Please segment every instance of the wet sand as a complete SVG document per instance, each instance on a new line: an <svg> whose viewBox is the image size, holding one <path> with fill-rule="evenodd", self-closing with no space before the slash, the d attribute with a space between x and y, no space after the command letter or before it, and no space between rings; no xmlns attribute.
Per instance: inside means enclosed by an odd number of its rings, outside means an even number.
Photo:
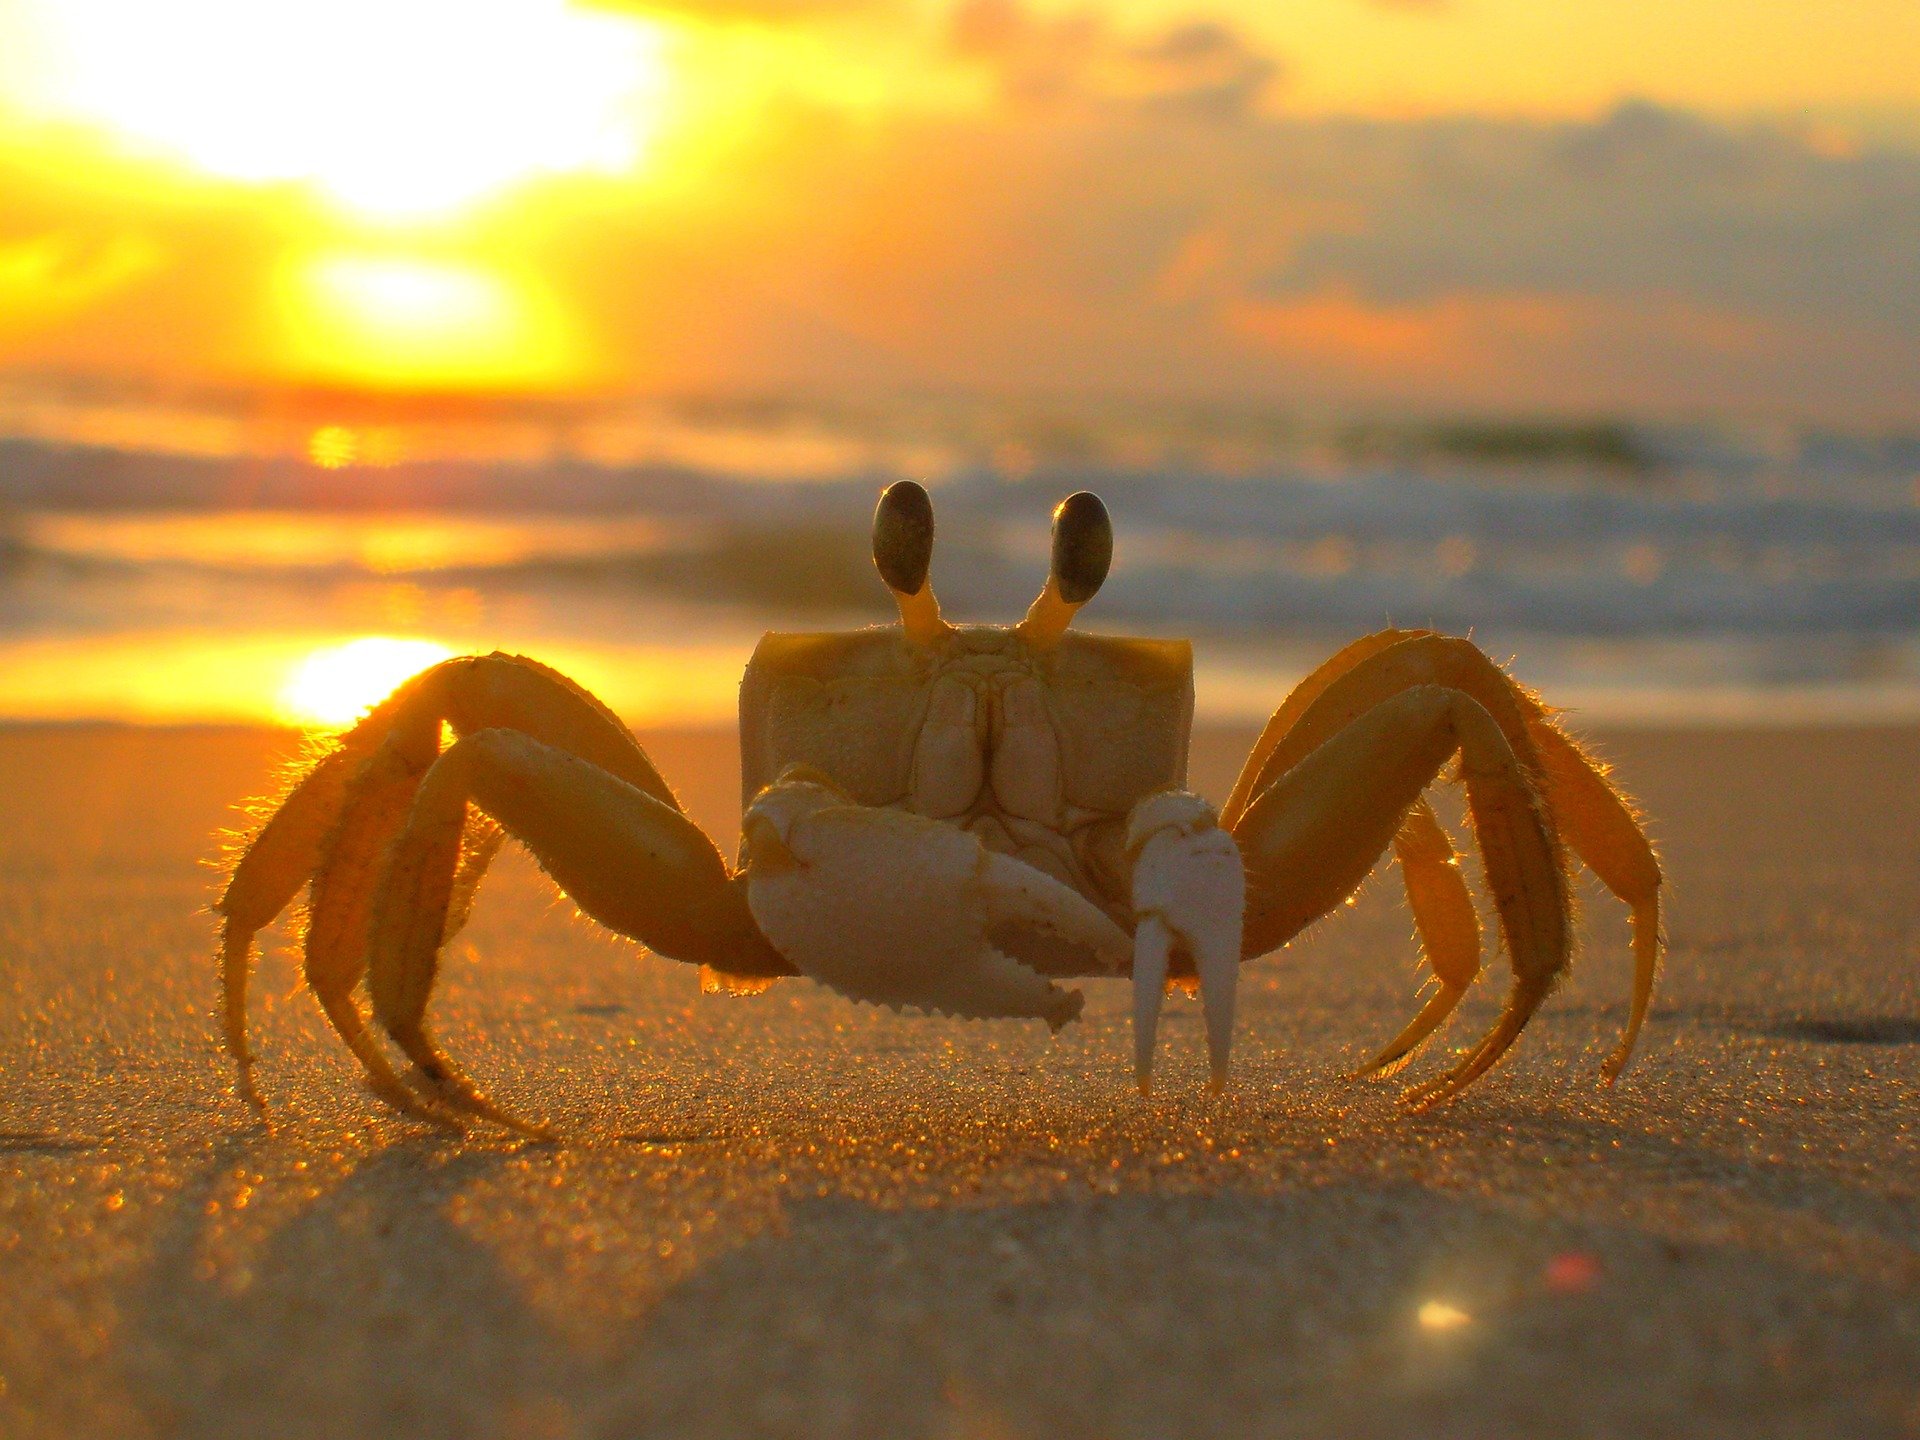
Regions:
<svg viewBox="0 0 1920 1440"><path fill-rule="evenodd" d="M1413 944L1395 887L1375 880L1357 905L1247 973L1232 1091L1207 1098L1197 1006L1172 1006L1154 1100L1131 1090L1125 987L1091 985L1086 1020L1050 1042L1042 1026L893 1017L791 981L754 1000L700 996L693 973L592 931L522 863L502 867L451 959L436 1010L445 1040L501 1099L558 1125L563 1144L445 1136L390 1117L365 1096L279 943L261 964L254 1010L271 1136L234 1100L215 1040L209 835L295 745L273 733L31 729L0 733L0 1436L897 1437L1920 1435L1920 732L1624 733L1601 741L1655 818L1672 879L1671 957L1638 1065L1614 1092L1593 1083L1626 1013L1625 927L1617 905L1588 888L1582 959L1501 1070L1444 1113L1401 1116L1395 1087L1341 1078L1413 1010ZM730 846L738 808L729 736L648 737L696 815ZM1207 735L1194 779L1219 796L1248 737ZM1496 971L1441 1041L1466 1046L1498 1006Z"/></svg>

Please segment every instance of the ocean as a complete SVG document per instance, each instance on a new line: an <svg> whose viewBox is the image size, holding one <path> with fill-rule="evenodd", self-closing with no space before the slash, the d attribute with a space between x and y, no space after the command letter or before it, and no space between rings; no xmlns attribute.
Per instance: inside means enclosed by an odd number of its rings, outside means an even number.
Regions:
<svg viewBox="0 0 1920 1440"><path fill-rule="evenodd" d="M1920 718L1920 440L1789 428L1283 423L1184 412L886 409L858 412L792 405L691 409L598 425L538 416L459 445L398 426L318 426L297 447L151 448L40 434L0 441L0 720L335 723L399 673L438 654L502 648L565 668L642 726L729 724L740 669L760 632L884 623L892 611L866 551L870 510L883 484L906 475L928 483L938 515L933 581L951 619L1017 619L1045 579L1050 507L1082 487L1103 496L1116 523L1114 571L1082 619L1093 630L1194 638L1202 718L1243 722L1268 712L1302 672L1346 639L1390 623L1468 633L1550 699L1601 723L1880 721ZM369 641L386 647L383 664L338 673L332 703L312 701L314 660Z"/></svg>

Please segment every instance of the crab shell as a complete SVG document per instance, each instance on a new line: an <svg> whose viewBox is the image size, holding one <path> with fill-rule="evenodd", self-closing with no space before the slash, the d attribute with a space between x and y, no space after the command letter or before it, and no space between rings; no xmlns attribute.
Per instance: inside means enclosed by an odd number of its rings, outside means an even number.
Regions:
<svg viewBox="0 0 1920 1440"><path fill-rule="evenodd" d="M793 765L819 770L860 805L908 811L969 829L990 849L1016 857L1061 881L1123 922L1131 915L1125 848L1127 816L1141 799L1185 784L1194 698L1190 642L1066 633L1050 644L1035 644L1016 628L969 624L924 641L893 627L838 633L769 633L762 639L747 666L740 693L743 799L746 803Z"/></svg>

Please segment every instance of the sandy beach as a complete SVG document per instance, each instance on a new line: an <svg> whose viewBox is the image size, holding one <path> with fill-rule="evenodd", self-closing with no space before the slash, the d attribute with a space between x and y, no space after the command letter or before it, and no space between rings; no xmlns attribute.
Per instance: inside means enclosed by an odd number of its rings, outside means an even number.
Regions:
<svg viewBox="0 0 1920 1440"><path fill-rule="evenodd" d="M1232 1090L1208 1098L1196 1006L1173 1005L1154 1099L1132 1091L1125 987L1090 986L1085 1022L1050 1040L1041 1026L893 1017L791 981L754 1000L699 995L695 973L592 930L521 861L502 866L451 958L436 1010L444 1040L501 1100L554 1122L561 1144L431 1132L381 1111L325 1028L282 941L267 947L253 1007L271 1135L234 1099L214 1035L213 834L299 744L288 733L35 728L0 731L0 1437L912 1437L1920 1435L1920 732L1628 732L1597 737L1652 816L1671 875L1671 955L1638 1066L1610 1093L1594 1081L1624 1019L1629 970L1620 907L1586 886L1581 960L1502 1069L1447 1111L1406 1118L1395 1085L1344 1079L1415 1007L1415 949L1397 888L1376 878L1355 906L1246 974ZM675 732L646 738L701 822L730 847L739 807L731 736ZM1210 732L1197 744L1196 785L1221 796L1248 736ZM1465 1046L1494 1012L1504 983L1494 969L1441 1044Z"/></svg>

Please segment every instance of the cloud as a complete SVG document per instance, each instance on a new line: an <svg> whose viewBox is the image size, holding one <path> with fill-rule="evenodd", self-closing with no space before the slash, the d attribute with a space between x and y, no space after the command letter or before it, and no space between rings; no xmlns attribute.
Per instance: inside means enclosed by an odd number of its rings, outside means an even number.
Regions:
<svg viewBox="0 0 1920 1440"><path fill-rule="evenodd" d="M1252 49L1237 32L1216 21L1193 21L1175 27L1129 50L1140 84L1138 103L1168 113L1223 120L1244 119L1279 77L1282 69L1274 58Z"/></svg>
<svg viewBox="0 0 1920 1440"><path fill-rule="evenodd" d="M0 241L0 337L67 320L163 264L160 249L144 235L121 233L87 236L57 230Z"/></svg>
<svg viewBox="0 0 1920 1440"><path fill-rule="evenodd" d="M1445 394L1454 402L1482 406L1552 407L1570 393L1584 392L1585 404L1638 410L1654 407L1688 376L1715 375L1721 382L1779 365L1799 340L1786 325L1736 311L1718 311L1672 296L1602 296L1520 291L1446 291L1410 304L1372 301L1337 283L1321 291L1278 301L1236 299L1221 311L1228 329L1281 364L1406 401Z"/></svg>
<svg viewBox="0 0 1920 1440"><path fill-rule="evenodd" d="M1262 283L1270 292L1308 292L1340 279L1384 300L1405 301L1451 291L1524 291L1590 295L1676 295L1707 309L1856 326L1920 326L1920 292L1909 282L1920 253L1920 156L1886 152L1854 160L1823 153L1788 131L1728 128L1683 113L1633 103L1587 124L1536 125L1481 121L1369 127L1365 135L1294 137L1309 154L1335 143L1361 162L1332 187L1369 216L1364 228L1314 236Z"/></svg>
<svg viewBox="0 0 1920 1440"><path fill-rule="evenodd" d="M1144 123L1155 112L1131 109L1125 123L1065 125L1018 106L1010 118L923 126L897 135L885 157L867 151L846 191L808 189L836 213L836 237L769 285L953 384L1179 391L1411 406L1676 412L1710 407L1920 420L1920 155L1882 150L1849 158L1786 130L1726 126L1683 113L1632 104L1586 123L1475 119L1417 122L1246 118L1231 127ZM846 292L817 283L822 273L861 277Z"/></svg>
<svg viewBox="0 0 1920 1440"><path fill-rule="evenodd" d="M989 0L971 0L937 42L952 64L983 68L1000 98L987 104L863 115L794 100L671 193L611 182L559 181L504 208L502 232L473 241L541 283L574 322L605 388L875 392L892 387L1145 393L1367 406L1669 413L1721 408L1920 423L1920 157L1898 150L1843 150L1787 128L1737 127L1638 103L1578 124L1509 119L1322 120L1263 113L1235 31L1200 21L1138 35ZM58 317L0 329L0 367L284 377L286 358L273 350L273 280L290 245L313 244L308 215L229 188L192 197L129 184L74 190L52 176L0 163L0 283L65 298Z"/></svg>
<svg viewBox="0 0 1920 1440"><path fill-rule="evenodd" d="M1188 20L1146 35L1123 35L1099 11L1083 10L1056 16L1039 16L1015 0L962 0L952 14L949 45L954 56L995 73L1004 98L1029 107L1074 107L1181 119L1230 122L1250 117L1283 74L1279 60L1251 44L1238 30L1216 19Z"/></svg>

